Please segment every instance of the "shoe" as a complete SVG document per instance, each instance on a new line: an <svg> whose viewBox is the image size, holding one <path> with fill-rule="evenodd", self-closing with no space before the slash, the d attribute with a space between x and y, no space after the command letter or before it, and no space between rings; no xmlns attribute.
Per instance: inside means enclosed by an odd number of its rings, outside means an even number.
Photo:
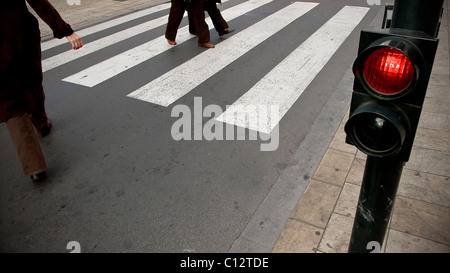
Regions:
<svg viewBox="0 0 450 273"><path fill-rule="evenodd" d="M42 173L35 174L30 176L31 180L34 182L38 182L43 180L47 177L47 173L45 172L40 172Z"/></svg>
<svg viewBox="0 0 450 273"><path fill-rule="evenodd" d="M235 29L225 29L223 33L219 33L219 36L222 36L226 34L232 33L234 30Z"/></svg>
<svg viewBox="0 0 450 273"><path fill-rule="evenodd" d="M38 130L37 130L39 135L41 136L39 137L44 137L48 135L49 134L52 127L52 124L50 120L48 118L47 121L45 125L41 128Z"/></svg>
<svg viewBox="0 0 450 273"><path fill-rule="evenodd" d="M208 42L206 43L198 43L198 46L208 48L213 48L216 46L213 44Z"/></svg>
<svg viewBox="0 0 450 273"><path fill-rule="evenodd" d="M177 44L176 41L167 39L168 43L171 45L176 45Z"/></svg>

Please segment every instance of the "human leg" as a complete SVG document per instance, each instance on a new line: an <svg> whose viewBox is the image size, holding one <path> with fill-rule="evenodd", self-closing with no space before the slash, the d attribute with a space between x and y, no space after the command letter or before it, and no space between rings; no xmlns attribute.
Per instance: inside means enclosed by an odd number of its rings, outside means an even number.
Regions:
<svg viewBox="0 0 450 273"><path fill-rule="evenodd" d="M25 114L11 118L6 122L7 128L8 130L17 154L22 166L23 171L25 176L30 176L30 177L47 172L45 158L34 130L32 123L27 114Z"/></svg>
<svg viewBox="0 0 450 273"><path fill-rule="evenodd" d="M183 0L171 0L171 6L168 21L166 28L165 36L169 43L173 45L177 43L175 43L175 39L177 34L178 28L182 20L184 13L186 9L186 5Z"/></svg>
<svg viewBox="0 0 450 273"><path fill-rule="evenodd" d="M214 45L210 43L210 37L209 28L205 21L205 15L203 3L203 0L192 0L190 4L190 9L192 13L192 18L194 22L198 37L198 45L210 48L214 47Z"/></svg>
<svg viewBox="0 0 450 273"><path fill-rule="evenodd" d="M45 106L45 96L44 91L42 85L41 85L34 98L34 103L33 107L29 107L28 116L30 120L34 126L36 130L41 137L44 137L49 134L52 124L48 118L46 113Z"/></svg>

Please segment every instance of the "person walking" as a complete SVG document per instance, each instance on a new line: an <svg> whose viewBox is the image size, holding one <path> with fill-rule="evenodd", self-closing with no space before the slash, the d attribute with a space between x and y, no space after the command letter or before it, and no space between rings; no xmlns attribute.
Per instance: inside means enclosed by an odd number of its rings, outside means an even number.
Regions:
<svg viewBox="0 0 450 273"><path fill-rule="evenodd" d="M52 124L46 114L44 102L45 96L42 84L43 76L41 62L40 33L38 20L28 11L26 1L44 22L49 25L53 32L54 37L59 38L66 37L74 50L83 47L83 41L63 19L51 4L46 0L3 0L0 6L0 123L5 122L25 175L31 177L32 181L40 181L47 177L47 168L45 158L37 138L36 132L42 137L49 134Z"/></svg>
<svg viewBox="0 0 450 273"><path fill-rule="evenodd" d="M208 12L210 18L215 28L219 35L220 36L224 36L222 35L228 34L234 31L234 29L230 29L228 24L224 18L222 16L220 11L217 6L217 3L221 3L221 0L204 0L204 10ZM192 13L188 8L189 28L189 32L192 34L197 35L197 33L193 19Z"/></svg>
<svg viewBox="0 0 450 273"><path fill-rule="evenodd" d="M169 15L168 22L166 29L165 36L167 40L170 45L176 45L176 35L180 24L183 18L184 13L188 8L192 13L192 20L195 25L197 31L198 39L198 45L202 47L209 48L214 48L214 44L210 43L210 37L209 28L205 21L205 17L204 8L203 4L204 0L171 0L171 6Z"/></svg>

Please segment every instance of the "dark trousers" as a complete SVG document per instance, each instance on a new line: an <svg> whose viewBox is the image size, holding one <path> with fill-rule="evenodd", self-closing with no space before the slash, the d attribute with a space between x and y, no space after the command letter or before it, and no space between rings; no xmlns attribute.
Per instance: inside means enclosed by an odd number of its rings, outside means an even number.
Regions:
<svg viewBox="0 0 450 273"><path fill-rule="evenodd" d="M180 24L183 18L184 13L188 7L192 14L192 19L195 25L199 39L198 38L198 43L208 43L210 40L209 28L205 21L205 15L204 11L203 0L191 0L190 4L185 3L183 0L171 0L171 5L168 22L165 35L166 39L175 41L176 35Z"/></svg>
<svg viewBox="0 0 450 273"><path fill-rule="evenodd" d="M204 2L204 10L207 11L216 30L219 34L224 34L226 29L230 28L229 27L227 23L222 16L219 9L217 7L216 1L210 0ZM196 27L194 23L192 14L190 10L188 10L189 24L189 29L190 33L195 34L197 33Z"/></svg>

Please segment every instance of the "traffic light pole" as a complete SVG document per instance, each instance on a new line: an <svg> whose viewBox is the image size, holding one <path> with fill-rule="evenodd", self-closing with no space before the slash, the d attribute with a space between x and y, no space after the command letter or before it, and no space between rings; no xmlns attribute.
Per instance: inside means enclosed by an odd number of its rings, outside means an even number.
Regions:
<svg viewBox="0 0 450 273"><path fill-rule="evenodd" d="M406 29L419 31L423 31L432 37L437 37L438 32L439 30L441 14L444 0L396 0L394 6L391 25L391 28Z"/></svg>
<svg viewBox="0 0 450 273"><path fill-rule="evenodd" d="M360 253L369 252L373 249L367 246L369 242L376 242L380 247L383 243L394 202L404 163L399 157L380 157L368 156L367 159L356 213L348 253Z"/></svg>
<svg viewBox="0 0 450 273"><path fill-rule="evenodd" d="M363 253L372 252L372 246L378 246L378 252L383 244L383 243L393 207L404 164L409 159L409 154L406 156L399 154L393 155L379 156L365 152L368 154L356 213L348 251L350 253ZM396 0L392 18L391 29L397 29L409 30L411 36L423 36L424 33L430 36L436 38L439 30L440 20L444 0ZM346 125L346 131L348 138L350 135L350 144L359 138L352 137L352 134L364 132L364 130L355 130L362 123L366 123L372 120L356 119L358 115L361 116L363 112L354 110L360 108L355 108L351 114L352 123L349 121ZM370 124L369 130L384 129L383 123L387 120L386 116L379 116L375 120L385 121L381 123ZM370 140L371 134L363 134L364 140ZM433 60L431 58L426 59L432 67ZM356 107L362 107L356 99L355 101ZM425 93L415 93L420 94L424 97ZM426 92L427 81L424 87ZM357 93L353 95L358 98ZM425 75L428 73L425 69ZM375 147L380 144L376 143Z"/></svg>

